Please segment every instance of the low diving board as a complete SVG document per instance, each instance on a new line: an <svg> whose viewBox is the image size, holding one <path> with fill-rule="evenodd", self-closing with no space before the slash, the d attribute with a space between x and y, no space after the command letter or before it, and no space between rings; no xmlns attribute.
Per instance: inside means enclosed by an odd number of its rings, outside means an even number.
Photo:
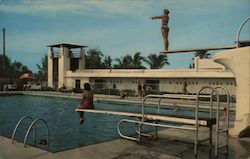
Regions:
<svg viewBox="0 0 250 159"><path fill-rule="evenodd" d="M152 120L156 120L168 122L173 122L187 124L195 125L196 123L196 121L195 117L188 117L180 116L168 115L150 114L144 114L144 116L140 113L127 112L115 111L108 110L90 109L75 109L75 111L80 112L98 113L110 115L114 115L132 117L136 117L140 118L144 117L145 119ZM197 122L198 122L197 124L203 126L210 126L216 124L216 119L214 118L207 118L201 117L203 118L198 118Z"/></svg>

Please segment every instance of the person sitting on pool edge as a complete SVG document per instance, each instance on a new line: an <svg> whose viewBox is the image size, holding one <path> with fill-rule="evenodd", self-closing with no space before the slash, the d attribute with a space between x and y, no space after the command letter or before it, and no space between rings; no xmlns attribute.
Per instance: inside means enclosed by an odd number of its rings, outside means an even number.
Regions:
<svg viewBox="0 0 250 159"><path fill-rule="evenodd" d="M94 108L93 101L93 93L89 84L90 83L84 83L84 89L82 97L82 100L80 104L77 108L80 109L92 109ZM80 117L80 124L83 124L84 120L84 112L78 112Z"/></svg>

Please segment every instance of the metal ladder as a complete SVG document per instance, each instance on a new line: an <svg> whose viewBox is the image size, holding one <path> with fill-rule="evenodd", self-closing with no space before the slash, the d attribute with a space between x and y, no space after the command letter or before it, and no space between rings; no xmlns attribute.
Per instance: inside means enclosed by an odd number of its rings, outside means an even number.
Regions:
<svg viewBox="0 0 250 159"><path fill-rule="evenodd" d="M226 109L225 120L224 128L221 128L221 116L220 107L221 106L217 107L216 114L216 132L215 142L217 146L216 148L215 146L215 157L217 158L219 154L219 149L224 148L225 148L225 154L228 155L228 146L229 128L229 118L230 100L230 96L229 92L225 87L221 86L219 86L215 87L216 90L221 89L225 92L227 98L226 99L226 107L223 108ZM219 144L221 134L224 134L226 138L225 143L223 144ZM225 113L225 110L223 110L223 113Z"/></svg>
<svg viewBox="0 0 250 159"><path fill-rule="evenodd" d="M155 136L157 139L157 127L179 128L182 129L193 130L195 131L194 152L194 153L196 157L197 153L198 144L202 142L210 140L209 141L209 146L210 152L212 155L212 128L208 131L210 131L210 137L204 140L199 140L198 137L199 126L198 124L199 108L199 104L200 98L206 98L210 99L210 101L209 114L211 119L213 115L213 110L217 110L216 111L216 124L215 137L214 156L218 158L218 150L221 148L225 147L225 153L228 154L228 139L229 117L229 98L230 98L228 90L224 87L220 86L214 88L209 86L204 86L198 91L197 95L189 95L183 96L183 98L192 99L196 99L195 119L196 119L195 129L193 129L182 127L170 125L164 125L156 123L145 123L144 116L145 112L144 111L145 100L148 98L153 97L155 98L158 97L158 107L157 113L160 113L161 99L165 97L160 95L156 96L157 95L149 95L144 98L142 105L142 118L137 120L123 119L118 123L118 127L117 127L119 135L124 138L132 140L139 141L141 140L141 136L148 136L142 132L142 125L147 125L154 126L156 127L155 132ZM218 91L218 89L222 89L226 92L227 98L227 105L226 128L222 129L220 127L220 95ZM138 137L133 137L125 135L122 133L120 128L122 124L123 123L131 123L138 124L138 128L136 130ZM223 145L219 145L219 135L223 133L227 134L226 135L226 143ZM207 95L202 95L201 93L205 90L206 90L209 89L212 91L211 94ZM216 103L216 107L217 108L213 109L214 102ZM216 100L213 99L213 98L215 94Z"/></svg>
<svg viewBox="0 0 250 159"><path fill-rule="evenodd" d="M45 126L47 131L47 142L46 144L48 149L49 147L49 130L47 122L43 119L39 118L35 119L30 116L23 116L18 122L16 125L16 126L12 134L12 143L14 143L15 133L16 135L17 130L21 124L25 119L30 119L32 121L30 125L29 126L29 127L26 132L24 140L24 147L26 147L27 140L30 132L33 128L33 142L36 143L36 130L35 125L38 121L42 121L40 122L44 123Z"/></svg>

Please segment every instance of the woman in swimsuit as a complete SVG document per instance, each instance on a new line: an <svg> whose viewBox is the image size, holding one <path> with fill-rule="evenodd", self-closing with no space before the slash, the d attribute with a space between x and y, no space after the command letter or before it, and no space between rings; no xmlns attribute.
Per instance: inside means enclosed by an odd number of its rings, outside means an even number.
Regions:
<svg viewBox="0 0 250 159"><path fill-rule="evenodd" d="M166 9L164 9L163 14L164 15L151 17L151 19L162 19L162 25L161 30L164 42L164 48L163 52L169 51L168 50L169 43L168 41L169 27L168 28L169 15L169 11Z"/></svg>
<svg viewBox="0 0 250 159"><path fill-rule="evenodd" d="M84 89L81 103L80 104L77 108L80 109L92 109L94 108L93 101L93 92L91 90L89 83L85 83L84 85ZM78 112L80 117L80 124L83 124L84 120L84 112Z"/></svg>

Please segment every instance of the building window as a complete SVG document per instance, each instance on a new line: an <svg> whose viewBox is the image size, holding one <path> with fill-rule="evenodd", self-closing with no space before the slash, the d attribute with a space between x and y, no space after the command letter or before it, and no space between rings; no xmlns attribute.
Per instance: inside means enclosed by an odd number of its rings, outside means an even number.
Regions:
<svg viewBox="0 0 250 159"><path fill-rule="evenodd" d="M75 82L75 88L80 88L81 87L81 83L79 79L76 79Z"/></svg>
<svg viewBox="0 0 250 159"><path fill-rule="evenodd" d="M176 83L177 84L179 84L178 80Z"/></svg>
<svg viewBox="0 0 250 159"><path fill-rule="evenodd" d="M169 80L169 84L172 84L171 80L170 82Z"/></svg>
<svg viewBox="0 0 250 159"><path fill-rule="evenodd" d="M198 85L198 82L196 80L196 85Z"/></svg>
<svg viewBox="0 0 250 159"><path fill-rule="evenodd" d="M211 85L211 82L209 82L209 85Z"/></svg>

